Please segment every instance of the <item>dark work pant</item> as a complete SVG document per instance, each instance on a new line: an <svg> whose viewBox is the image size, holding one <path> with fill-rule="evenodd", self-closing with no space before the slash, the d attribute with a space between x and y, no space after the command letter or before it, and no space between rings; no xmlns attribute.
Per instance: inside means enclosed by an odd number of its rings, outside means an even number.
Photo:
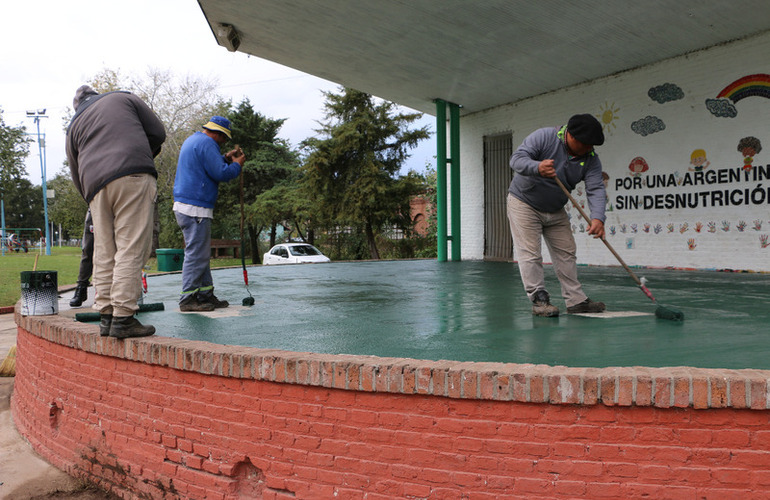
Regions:
<svg viewBox="0 0 770 500"><path fill-rule="evenodd" d="M93 225L90 208L86 212L81 248L82 252L77 282L78 286L88 286L93 270L94 237L93 230Z"/></svg>

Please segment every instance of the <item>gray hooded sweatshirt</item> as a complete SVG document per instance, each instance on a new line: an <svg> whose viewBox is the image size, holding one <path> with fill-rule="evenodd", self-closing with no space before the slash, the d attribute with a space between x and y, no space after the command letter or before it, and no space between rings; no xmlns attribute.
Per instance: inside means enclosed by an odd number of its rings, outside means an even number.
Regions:
<svg viewBox="0 0 770 500"><path fill-rule="evenodd" d="M76 112L68 128L66 140L66 150L72 178L76 187L88 204L102 188L115 179L132 174L147 173L157 176L153 159L160 151L166 136L163 124L151 109L138 96L122 91L99 94L85 84L77 90L73 103Z"/></svg>

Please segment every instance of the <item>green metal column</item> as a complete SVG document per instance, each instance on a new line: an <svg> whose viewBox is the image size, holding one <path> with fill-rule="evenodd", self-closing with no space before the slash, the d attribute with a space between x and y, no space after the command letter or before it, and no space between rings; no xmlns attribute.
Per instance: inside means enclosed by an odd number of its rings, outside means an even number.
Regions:
<svg viewBox="0 0 770 500"><path fill-rule="evenodd" d="M446 101L440 99L436 99L436 114L437 146L437 260L440 262L447 262L447 174L446 169L447 159L446 146L447 142L446 123Z"/></svg>
<svg viewBox="0 0 770 500"><path fill-rule="evenodd" d="M453 261L461 261L461 255L460 180L460 135L459 114L460 106L440 99L436 99L437 141L437 253L437 261L442 262L448 261L447 248L447 242L452 241L451 257ZM446 169L448 162L450 166L451 212L451 235L447 234L448 209L447 204L447 173ZM450 110L449 137L450 159L447 158L447 134L446 111L448 105Z"/></svg>
<svg viewBox="0 0 770 500"><path fill-rule="evenodd" d="M461 261L461 219L460 210L461 206L460 183L460 113L459 115L460 106L449 102L450 114L450 177L451 199L451 240L452 244L451 257L453 261Z"/></svg>

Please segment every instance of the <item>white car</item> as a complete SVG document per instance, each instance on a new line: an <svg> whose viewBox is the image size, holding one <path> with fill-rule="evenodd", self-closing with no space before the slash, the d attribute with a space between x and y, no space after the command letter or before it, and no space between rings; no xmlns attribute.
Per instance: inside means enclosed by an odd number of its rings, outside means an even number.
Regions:
<svg viewBox="0 0 770 500"><path fill-rule="evenodd" d="M331 260L315 247L306 243L285 243L276 245L263 255L263 265L297 264L310 263L327 263Z"/></svg>

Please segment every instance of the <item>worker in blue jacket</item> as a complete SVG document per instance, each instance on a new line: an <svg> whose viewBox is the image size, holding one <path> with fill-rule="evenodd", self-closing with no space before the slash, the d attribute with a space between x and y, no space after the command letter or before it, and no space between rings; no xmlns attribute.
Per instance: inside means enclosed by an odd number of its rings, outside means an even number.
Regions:
<svg viewBox="0 0 770 500"><path fill-rule="evenodd" d="M245 156L240 148L236 148L223 155L219 149L232 137L230 120L220 116L215 116L203 126L203 130L195 133L184 142L181 148L175 177L173 210L184 237L185 245L182 275L182 291L179 304L181 311L209 311L230 305L227 301L220 300L215 296L210 264L211 227L219 183L237 178L245 161Z"/></svg>

